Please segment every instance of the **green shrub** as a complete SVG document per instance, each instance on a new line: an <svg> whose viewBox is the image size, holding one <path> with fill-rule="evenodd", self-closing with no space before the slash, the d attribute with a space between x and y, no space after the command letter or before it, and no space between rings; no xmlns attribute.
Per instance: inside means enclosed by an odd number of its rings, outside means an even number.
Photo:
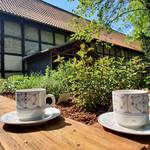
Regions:
<svg viewBox="0 0 150 150"><path fill-rule="evenodd" d="M150 75L148 76L146 76L144 82L145 80L146 85L146 89L147 87L150 91Z"/></svg>
<svg viewBox="0 0 150 150"><path fill-rule="evenodd" d="M67 87L65 83L64 76L64 72L61 70L52 70L48 67L47 67L45 75L41 84L41 87L45 88L47 92L47 93L51 93L55 95L57 99L59 96L59 94L67 92Z"/></svg>
<svg viewBox="0 0 150 150"><path fill-rule="evenodd" d="M8 79L5 79L3 83L1 85L0 89L0 93L15 93L16 90L21 89L33 88L37 88L40 87L40 83L42 82L43 77L37 74L32 74L31 76L15 75L8 77Z"/></svg>
<svg viewBox="0 0 150 150"><path fill-rule="evenodd" d="M69 91L72 92L75 97L75 102L80 106L87 109L92 110L90 109L95 109L101 105L105 105L109 106L111 102L111 98L112 92L113 90L122 89L137 89L142 88L141 84L143 81L142 73L144 72L146 65L140 58L136 57L131 60L127 62L122 58L117 58L119 59L105 57L95 61L89 56L88 55L92 50L93 49L88 49L83 45L81 45L81 49L78 53L80 59L75 58L66 63L64 63L61 59L61 64L58 68L58 72L64 72L63 76L66 83Z"/></svg>
<svg viewBox="0 0 150 150"><path fill-rule="evenodd" d="M63 76L64 75L60 74L62 72L60 71L54 71L47 67L45 76L43 76L39 74L31 74L30 76L16 75L11 76L7 79L1 80L0 88L0 92L1 94L6 93L15 93L16 90L22 89L39 88L45 88L48 94L49 93L53 94L57 97L55 98L58 98L60 93L64 93L66 91L66 87L64 83Z"/></svg>

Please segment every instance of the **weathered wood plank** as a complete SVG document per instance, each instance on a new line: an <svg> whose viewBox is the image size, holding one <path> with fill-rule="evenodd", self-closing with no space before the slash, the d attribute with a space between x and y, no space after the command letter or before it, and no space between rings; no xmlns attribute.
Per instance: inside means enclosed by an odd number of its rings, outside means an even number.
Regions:
<svg viewBox="0 0 150 150"><path fill-rule="evenodd" d="M150 142L150 136L144 137L145 136L140 137L121 134L114 132L109 132L108 130L104 130L99 124L92 126L88 126L76 121L70 119L66 119L61 117L59 117L51 121L49 121L45 124L33 127L24 127L5 125L0 122L0 141L3 148L7 150L41 150L39 149L46 150L54 149L57 150L112 150L137 150L141 149L145 146L146 148ZM15 101L0 96L0 115L15 109Z"/></svg>
<svg viewBox="0 0 150 150"><path fill-rule="evenodd" d="M0 150L4 150L4 149L2 145L0 141Z"/></svg>

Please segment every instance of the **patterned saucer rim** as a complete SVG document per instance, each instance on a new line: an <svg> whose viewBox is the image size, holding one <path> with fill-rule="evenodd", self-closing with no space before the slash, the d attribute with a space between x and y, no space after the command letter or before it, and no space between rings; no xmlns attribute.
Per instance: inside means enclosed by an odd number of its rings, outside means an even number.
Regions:
<svg viewBox="0 0 150 150"><path fill-rule="evenodd" d="M27 121L23 121L19 120L18 116L17 115L17 111L14 111L6 113L1 116L0 117L0 122L7 124L14 125L32 125L41 124L53 119L59 116L60 116L61 113L59 109L50 107L51 108L47 108L46 107L45 112L42 117L36 120ZM12 116L12 114L13 115L13 119ZM11 119L8 118L10 118L11 116Z"/></svg>
<svg viewBox="0 0 150 150"><path fill-rule="evenodd" d="M150 135L150 123L144 127L141 127L137 129L133 129L124 127L119 125L114 119L113 114L113 112L108 112L104 113L98 116L97 121L98 119L98 123L99 123L103 126L111 130L122 133L136 135ZM149 117L150 119L150 114Z"/></svg>

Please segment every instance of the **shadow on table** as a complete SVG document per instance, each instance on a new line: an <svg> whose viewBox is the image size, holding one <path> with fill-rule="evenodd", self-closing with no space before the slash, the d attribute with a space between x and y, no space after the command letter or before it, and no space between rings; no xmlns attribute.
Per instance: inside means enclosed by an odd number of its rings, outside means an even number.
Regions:
<svg viewBox="0 0 150 150"><path fill-rule="evenodd" d="M104 127L102 128L106 131L114 134L128 139L138 142L142 144L145 144L150 145L150 135L133 135L122 133L116 132L111 130Z"/></svg>
<svg viewBox="0 0 150 150"><path fill-rule="evenodd" d="M57 130L63 128L67 126L71 126L71 124L64 121L66 120L62 117L58 117L52 120L48 121L45 123L38 125L25 126L13 125L9 125L5 124L3 127L3 128L6 132L21 133L28 133L32 132L45 131Z"/></svg>

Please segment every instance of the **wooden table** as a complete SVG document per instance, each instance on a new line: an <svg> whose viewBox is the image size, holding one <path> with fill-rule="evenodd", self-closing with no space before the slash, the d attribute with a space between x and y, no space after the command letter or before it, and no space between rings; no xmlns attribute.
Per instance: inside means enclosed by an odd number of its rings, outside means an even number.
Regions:
<svg viewBox="0 0 150 150"><path fill-rule="evenodd" d="M133 136L125 134L121 134L114 132L105 129L97 123L93 126L89 126L73 120L59 117L42 125L31 127L26 127L6 125L0 123L0 150L57 150L150 150L150 136ZM10 111L15 110L15 101L4 97L0 96L0 115Z"/></svg>

